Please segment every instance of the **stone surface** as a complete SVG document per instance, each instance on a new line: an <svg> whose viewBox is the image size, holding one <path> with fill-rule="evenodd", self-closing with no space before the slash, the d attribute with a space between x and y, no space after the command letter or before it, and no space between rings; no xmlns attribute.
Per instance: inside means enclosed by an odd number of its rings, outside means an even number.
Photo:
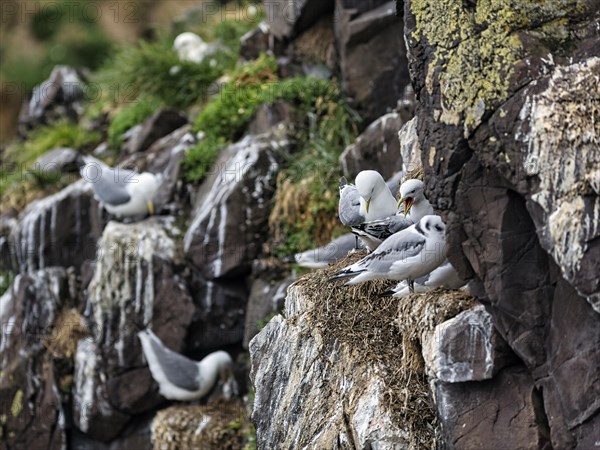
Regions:
<svg viewBox="0 0 600 450"><path fill-rule="evenodd" d="M600 131L597 117L600 100L598 88L600 48L597 44L597 2L551 4L542 9L537 2L523 1L517 12L506 5L443 1L430 9L430 2L413 0L405 3L406 39L409 51L409 67L418 97L418 131L429 201L446 217L449 258L462 277L477 279L496 328L527 368L542 397L539 413L548 425L553 448L593 448L591 429L600 429L599 399L600 323L597 310L599 254L598 216L600 201L595 180L599 164L596 137Z"/></svg>
<svg viewBox="0 0 600 450"><path fill-rule="evenodd" d="M33 272L28 275L17 275L13 285L0 298L0 368L0 443L2 448L35 448L62 449L66 444L65 414L59 379L60 371L47 348L57 336L52 330L62 307L74 301L73 278L62 268L51 268Z"/></svg>
<svg viewBox="0 0 600 450"><path fill-rule="evenodd" d="M241 343L244 335L244 318L246 311L246 305L248 297L248 290L244 279L232 279L221 281L206 280L196 269L190 269L192 273L189 277L187 282L195 307L191 322L186 339L186 350L193 353L216 351L224 347Z"/></svg>
<svg viewBox="0 0 600 450"><path fill-rule="evenodd" d="M106 215L93 197L91 188L81 179L57 193L29 204L19 217L18 224L13 228L9 238L9 250L15 256L11 258L17 265L11 269L15 271L26 272L52 266L74 267L78 270L85 261L94 260L96 253L96 240L101 234L106 222Z"/></svg>
<svg viewBox="0 0 600 450"><path fill-rule="evenodd" d="M33 165L34 169L46 173L50 173L55 172L59 173L64 172L78 172L78 153L74 150L70 148L58 148L51 150L36 159Z"/></svg>
<svg viewBox="0 0 600 450"><path fill-rule="evenodd" d="M166 345L176 351L181 351L188 326L192 320L193 304L183 280L176 271L178 252L173 238L178 232L169 219L156 217L145 221L127 225L114 222L108 224L99 243L98 258L93 276L88 287L86 312L93 334L91 340L80 341L76 351L73 395L74 399L73 417L76 426L91 438L105 442L113 440L127 424L132 415L141 413L155 407L161 402L156 385L142 359L141 346L136 334L141 329L150 326Z"/></svg>
<svg viewBox="0 0 600 450"><path fill-rule="evenodd" d="M211 172L201 186L197 196L196 208L192 222L184 237L184 247L186 254L208 279L237 276L248 273L253 259L259 254L267 232L267 223L280 161L289 144L284 129L275 134L267 134L256 136L247 136L237 143L222 150Z"/></svg>
<svg viewBox="0 0 600 450"><path fill-rule="evenodd" d="M131 136L124 145L125 154L132 154L146 150L155 142L159 139L169 134L187 123L187 119L179 112L172 109L165 108L159 110L147 119Z"/></svg>
<svg viewBox="0 0 600 450"><path fill-rule="evenodd" d="M240 55L243 59L250 60L254 60L264 53L270 53L279 54L282 52L283 48L282 42L271 33L270 26L268 21L264 21L259 24L257 28L248 32L240 38Z"/></svg>
<svg viewBox="0 0 600 450"><path fill-rule="evenodd" d="M370 448L384 449L407 448L408 440L407 431L394 419L384 400L385 385L376 363L372 366L351 357L351 348L332 342L324 342L316 324L307 314L311 306L298 288L291 287L286 300L285 319L280 315L274 317L250 343L251 367L251 379L255 389L255 395L252 419L256 427L258 448L324 448L333 449L356 448Z"/></svg>
<svg viewBox="0 0 600 450"><path fill-rule="evenodd" d="M334 7L334 0L274 0L265 3L265 10L272 34L279 39L287 39L295 36L308 28L324 15L333 11Z"/></svg>
<svg viewBox="0 0 600 450"><path fill-rule="evenodd" d="M543 424L543 419L537 415L541 400L531 377L523 365L506 367L493 380L458 383L448 383L440 382L436 384L435 393L438 412L442 426L446 448L454 450L489 449L508 450L516 449L533 450L550 448L548 431Z"/></svg>
<svg viewBox="0 0 600 450"><path fill-rule="evenodd" d="M276 126L280 124L287 126L291 124L293 120L293 106L285 101L278 101L272 104L265 104L258 107L253 118L248 126L247 131L249 134L256 135L266 133L273 129Z"/></svg>
<svg viewBox="0 0 600 450"><path fill-rule="evenodd" d="M19 115L19 133L24 134L31 129L43 124L47 124L62 118L77 120L83 112L83 106L85 87L81 72L68 66L56 66L52 71L49 78L34 88L29 102L23 106Z"/></svg>
<svg viewBox="0 0 600 450"><path fill-rule="evenodd" d="M405 88L410 82L407 66L406 51L402 34L403 20L395 15L395 7L392 1L385 2L377 1L361 2L342 0L337 0L334 24L340 58L341 77L343 90L350 98L353 104L360 112L366 123L373 121L395 107Z"/></svg>
<svg viewBox="0 0 600 450"><path fill-rule="evenodd" d="M354 179L360 171L369 169L379 171L385 180L390 178L393 174L402 169L402 161L398 137L398 133L403 123L398 113L392 112L379 118L369 125L365 131L358 137L355 143L348 146L340 156L339 160L344 174L348 179Z"/></svg>
<svg viewBox="0 0 600 450"><path fill-rule="evenodd" d="M283 307L287 289L294 280L295 276L290 276L282 280L276 281L266 280L262 278L258 278L253 282L247 304L245 320L243 347L247 349L250 341L259 331L258 325L264 319L271 314L281 310Z"/></svg>
<svg viewBox="0 0 600 450"><path fill-rule="evenodd" d="M508 364L513 363L516 359L507 344L493 326L491 315L480 305L438 325L433 334L423 345L423 355L431 378L450 383L487 380L493 378L496 373Z"/></svg>
<svg viewBox="0 0 600 450"><path fill-rule="evenodd" d="M407 173L421 166L421 149L417 132L418 118L416 116L404 124L398 133L398 138L400 145L400 151L402 159L402 165L403 171Z"/></svg>

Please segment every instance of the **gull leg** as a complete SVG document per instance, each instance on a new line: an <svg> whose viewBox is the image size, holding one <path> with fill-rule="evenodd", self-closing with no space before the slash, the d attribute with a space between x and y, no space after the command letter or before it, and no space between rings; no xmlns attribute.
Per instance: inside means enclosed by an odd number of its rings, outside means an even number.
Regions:
<svg viewBox="0 0 600 450"><path fill-rule="evenodd" d="M411 279L406 280L408 281L409 291L410 293L414 293L414 281Z"/></svg>

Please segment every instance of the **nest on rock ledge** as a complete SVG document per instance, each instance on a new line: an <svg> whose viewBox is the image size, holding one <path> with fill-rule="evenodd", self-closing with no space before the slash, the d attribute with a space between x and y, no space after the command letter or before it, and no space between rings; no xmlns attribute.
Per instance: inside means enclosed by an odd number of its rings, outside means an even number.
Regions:
<svg viewBox="0 0 600 450"><path fill-rule="evenodd" d="M246 419L244 406L241 401L227 401L223 400L205 405L183 405L174 406L158 411L152 422L151 429L153 448L157 450L198 449L213 449L234 450L243 448L245 439L246 428L250 426Z"/></svg>
<svg viewBox="0 0 600 450"><path fill-rule="evenodd" d="M356 252L328 268L308 274L297 281L296 285L309 300L313 307L309 312L323 337L323 342L337 342L348 347L357 362L383 369L387 392L384 400L400 424L410 432L411 448L435 448L437 422L435 409L425 371L425 365L421 351L421 340L424 333L432 333L437 325L478 304L476 300L464 291L451 291L439 288L426 293L414 293L402 299L379 296L397 283L393 281L383 280L372 281L353 286L345 286L343 282L331 282L327 281L335 272L365 256L366 252Z"/></svg>

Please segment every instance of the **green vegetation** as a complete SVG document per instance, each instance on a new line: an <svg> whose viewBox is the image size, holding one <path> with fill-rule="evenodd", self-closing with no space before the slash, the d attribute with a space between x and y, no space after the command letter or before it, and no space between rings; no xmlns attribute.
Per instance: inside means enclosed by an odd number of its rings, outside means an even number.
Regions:
<svg viewBox="0 0 600 450"><path fill-rule="evenodd" d="M2 295L9 289L13 282L16 274L11 271L0 271L0 296Z"/></svg>
<svg viewBox="0 0 600 450"><path fill-rule="evenodd" d="M113 118L108 129L108 141L112 148L119 149L123 140L123 134L132 127L144 121L160 108L161 102L153 97L142 95L133 102L124 106Z"/></svg>
<svg viewBox="0 0 600 450"><path fill-rule="evenodd" d="M6 163L2 165L2 169L0 173L0 194L4 195L11 187L27 178L24 174L30 175L35 182L35 186L39 188L45 188L61 179L54 173L38 172L30 169L35 160L50 150L60 147L68 147L76 149L88 148L98 143L101 138L99 133L87 131L67 120L62 120L45 126L31 132L25 141L12 143L5 151L5 159Z"/></svg>

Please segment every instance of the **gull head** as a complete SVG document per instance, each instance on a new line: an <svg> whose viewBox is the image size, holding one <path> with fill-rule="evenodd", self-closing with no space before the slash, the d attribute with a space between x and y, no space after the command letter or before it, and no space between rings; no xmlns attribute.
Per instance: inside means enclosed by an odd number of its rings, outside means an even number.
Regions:
<svg viewBox="0 0 600 450"><path fill-rule="evenodd" d="M436 235L443 237L445 236L445 225L440 216L436 215L425 215L418 223L418 227L426 237L432 237Z"/></svg>
<svg viewBox="0 0 600 450"><path fill-rule="evenodd" d="M379 172L372 170L364 170L359 172L355 180L355 184L359 194L365 201L365 211L368 213L370 203L374 196L378 195L383 189L388 189L386 184L383 178Z"/></svg>
<svg viewBox="0 0 600 450"><path fill-rule="evenodd" d="M135 188L138 193L145 203L148 209L149 214L153 215L155 211L154 203L154 199L157 192L160 186L160 181L158 176L149 172L145 172L140 174L137 178L137 182Z"/></svg>
<svg viewBox="0 0 600 450"><path fill-rule="evenodd" d="M398 207L404 202L404 215L406 216L409 212L411 208L414 204L419 202L424 199L424 184L421 180L415 179L411 179L406 181L401 185L400 190L400 198L398 202Z"/></svg>

